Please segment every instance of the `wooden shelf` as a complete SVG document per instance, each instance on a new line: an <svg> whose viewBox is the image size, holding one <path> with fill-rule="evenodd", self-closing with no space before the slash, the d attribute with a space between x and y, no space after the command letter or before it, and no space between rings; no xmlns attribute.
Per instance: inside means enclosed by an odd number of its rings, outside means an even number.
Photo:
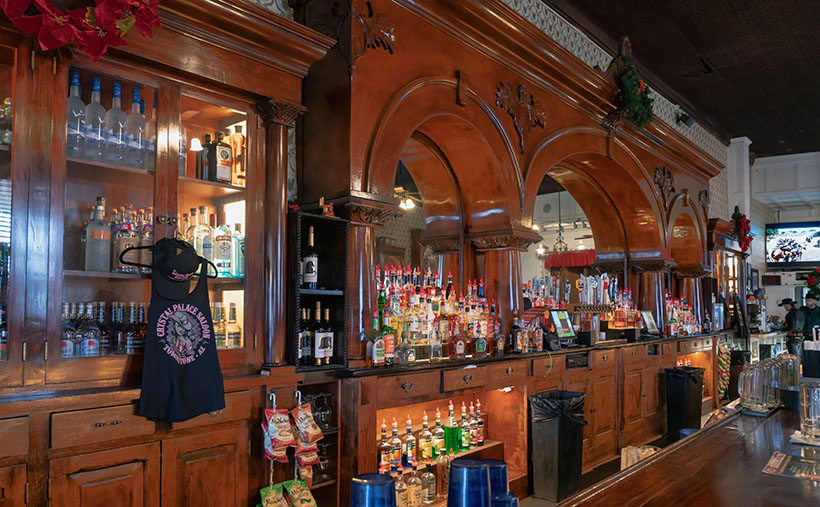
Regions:
<svg viewBox="0 0 820 507"><path fill-rule="evenodd" d="M81 278L96 278L114 280L146 280L150 279L150 274L134 273L119 273L113 272L109 273L105 272L88 271L82 270L64 270L63 273L64 277Z"/></svg>
<svg viewBox="0 0 820 507"><path fill-rule="evenodd" d="M89 160L72 157L66 157L66 164L67 178L72 179L134 187L153 190L154 172L143 169L120 165L102 161Z"/></svg>
<svg viewBox="0 0 820 507"><path fill-rule="evenodd" d="M179 193L180 197L201 199L227 198L224 201L229 202L243 200L246 193L245 187L241 187L225 183L186 177L179 177Z"/></svg>
<svg viewBox="0 0 820 507"><path fill-rule="evenodd" d="M485 440L485 444L480 447L473 448L467 451L463 451L455 454L453 459L463 458L489 450L499 446L503 446L503 442L499 441L491 440ZM424 467L425 463L418 462L419 471L421 472ZM403 475L409 474L413 470L409 468L403 471ZM433 460L433 464L435 464L435 460Z"/></svg>
<svg viewBox="0 0 820 507"><path fill-rule="evenodd" d="M343 290L327 289L299 289L300 294L305 295L314 295L337 296L343 296L344 294Z"/></svg>
<svg viewBox="0 0 820 507"><path fill-rule="evenodd" d="M336 479L333 479L319 483L311 485L310 489L312 490L316 490L322 488L336 484L337 480Z"/></svg>

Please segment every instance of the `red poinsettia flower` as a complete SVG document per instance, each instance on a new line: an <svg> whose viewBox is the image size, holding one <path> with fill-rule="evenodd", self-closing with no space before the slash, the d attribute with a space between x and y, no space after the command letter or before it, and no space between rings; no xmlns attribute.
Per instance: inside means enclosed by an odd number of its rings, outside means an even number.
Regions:
<svg viewBox="0 0 820 507"><path fill-rule="evenodd" d="M820 274L820 267L819 267L814 271L819 274Z"/></svg>
<svg viewBox="0 0 820 507"><path fill-rule="evenodd" d="M82 30L79 35L79 49L87 54L95 62L99 60L103 54L107 51L108 47L128 45L120 36L117 31L106 32L101 30Z"/></svg>
<svg viewBox="0 0 820 507"><path fill-rule="evenodd" d="M134 27L145 37L152 38L152 28L160 26L160 21L157 8L159 4L159 0L145 0L139 3L139 4L134 12L135 16L135 20Z"/></svg>
<svg viewBox="0 0 820 507"><path fill-rule="evenodd" d="M94 10L94 17L97 27L107 32L111 32L117 30L117 21L129 16L136 3L130 0L97 0Z"/></svg>
<svg viewBox="0 0 820 507"><path fill-rule="evenodd" d="M30 16L20 16L11 18L12 23L27 34L36 35L42 50L48 50L58 48L75 39L77 35L77 29L72 22L71 18L48 2L41 0L36 0L29 2L22 0L11 1L7 2L13 12L17 12L22 8L24 13L32 3L41 14Z"/></svg>
<svg viewBox="0 0 820 507"><path fill-rule="evenodd" d="M807 284L812 286L815 285L815 284L817 280L815 277L811 276L810 276L808 277L807 278Z"/></svg>
<svg viewBox="0 0 820 507"><path fill-rule="evenodd" d="M642 93L645 89L645 84L643 80L641 79L640 78L639 83L638 93Z"/></svg>

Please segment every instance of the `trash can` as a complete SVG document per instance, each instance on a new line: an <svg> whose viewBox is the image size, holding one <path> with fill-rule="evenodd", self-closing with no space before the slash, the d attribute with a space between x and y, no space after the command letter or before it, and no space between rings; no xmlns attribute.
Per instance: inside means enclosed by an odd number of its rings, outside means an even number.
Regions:
<svg viewBox="0 0 820 507"><path fill-rule="evenodd" d="M750 364L750 351L740 350L732 350L730 353L730 377L728 389L728 396L730 401L739 398L738 385L738 381L739 375L745 365Z"/></svg>
<svg viewBox="0 0 820 507"><path fill-rule="evenodd" d="M668 438L674 441L680 439L680 430L687 428L701 429L701 420L704 368L684 367L666 368L667 406L667 430Z"/></svg>
<svg viewBox="0 0 820 507"><path fill-rule="evenodd" d="M801 358L802 368L802 376L812 378L820 378L820 350L807 350L804 345Z"/></svg>
<svg viewBox="0 0 820 507"><path fill-rule="evenodd" d="M532 477L535 497L557 502L575 492L580 484L582 460L583 428L587 423L584 419L584 410L585 394L580 392L560 391L546 391L529 397Z"/></svg>

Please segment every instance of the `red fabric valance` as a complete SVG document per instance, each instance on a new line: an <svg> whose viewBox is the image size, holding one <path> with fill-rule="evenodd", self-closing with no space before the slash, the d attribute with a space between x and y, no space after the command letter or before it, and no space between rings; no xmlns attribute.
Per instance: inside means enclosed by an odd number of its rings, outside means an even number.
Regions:
<svg viewBox="0 0 820 507"><path fill-rule="evenodd" d="M570 251L562 253L556 253L548 255L544 261L545 268L580 267L587 267L592 265L595 260L595 250L579 250L577 251Z"/></svg>

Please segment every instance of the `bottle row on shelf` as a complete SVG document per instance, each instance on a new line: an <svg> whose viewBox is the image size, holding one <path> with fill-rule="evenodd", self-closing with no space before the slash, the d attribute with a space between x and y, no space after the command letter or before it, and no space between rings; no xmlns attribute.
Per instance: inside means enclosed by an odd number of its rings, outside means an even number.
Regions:
<svg viewBox="0 0 820 507"><path fill-rule="evenodd" d="M6 319L6 307L5 303L0 303L0 361L4 361L8 360L8 335Z"/></svg>
<svg viewBox="0 0 820 507"><path fill-rule="evenodd" d="M330 316L330 308L325 308L322 315L321 303L317 300L313 314L313 318L311 322L311 309L302 307L297 351L297 364L304 366L313 366L328 365L332 363L334 358L335 331Z"/></svg>
<svg viewBox="0 0 820 507"><path fill-rule="evenodd" d="M141 96L142 87L136 84L132 85L131 113L127 115L122 109L122 81L113 80L111 108L107 110L101 103L101 76L93 74L91 100L87 105L81 98L80 71L75 69L70 72L70 83L67 110L67 156L105 162L152 171L155 164L157 129L156 115L157 93L153 94L152 117L146 118L145 100ZM196 178L221 182L244 187L246 180L245 154L246 150L246 141L240 121L231 128L216 131L213 136L206 134L203 142L197 138L192 139L191 151L196 155ZM187 139L185 127L179 123L178 174L183 178L186 174ZM4 128L3 116L0 116L0 129ZM4 131L0 130L0 139L5 139ZM12 103L7 98L9 115Z"/></svg>
<svg viewBox="0 0 820 507"><path fill-rule="evenodd" d="M481 401L476 399L476 404L470 403L468 416L466 404L462 402L460 423L455 417L453 404L450 400L448 420L442 425L440 410L436 409L436 423L434 429L430 430L426 411L423 416L423 426L417 437L413 434L412 421L409 414L406 423L406 432L402 437L398 437L398 424L394 417L392 423L392 434L388 439L386 421L382 420L381 439L377 446L379 461L379 473L390 474L395 479L397 495L402 497L407 496L406 501L403 505L417 505L431 503L439 497L446 496L449 466L459 453L484 446L485 440L485 423L481 414ZM419 460L425 462L426 472L420 477L418 476L417 467ZM405 470L412 470L406 481L403 477Z"/></svg>
<svg viewBox="0 0 820 507"><path fill-rule="evenodd" d="M12 142L13 114L13 106L11 97L5 97L0 105L0 144L10 146Z"/></svg>
<svg viewBox="0 0 820 507"><path fill-rule="evenodd" d="M233 231L226 223L226 214L224 210L217 214L211 213L206 205L198 208L190 208L190 215L184 212L179 222L178 237L192 244L200 256L214 263L218 277L229 277L240 278L245 276L245 237L242 232L242 223L235 223Z"/></svg>
<svg viewBox="0 0 820 507"><path fill-rule="evenodd" d="M704 327L709 327L709 325L703 326L699 323L693 307L688 305L685 297L681 298L673 298L668 292L665 297L665 309L666 313L665 317L666 336L686 336L700 334ZM703 323L711 322L707 315Z"/></svg>
<svg viewBox="0 0 820 507"><path fill-rule="evenodd" d="M107 302L101 301L95 302L63 303L62 314L61 358L67 358L143 354L147 328L147 302L111 302L110 318L106 317ZM237 321L237 303L229 302L227 319L224 302L216 302L211 305L211 311L214 327L215 341L218 349L242 348L243 344L242 329ZM1 327L5 337L5 322Z"/></svg>

